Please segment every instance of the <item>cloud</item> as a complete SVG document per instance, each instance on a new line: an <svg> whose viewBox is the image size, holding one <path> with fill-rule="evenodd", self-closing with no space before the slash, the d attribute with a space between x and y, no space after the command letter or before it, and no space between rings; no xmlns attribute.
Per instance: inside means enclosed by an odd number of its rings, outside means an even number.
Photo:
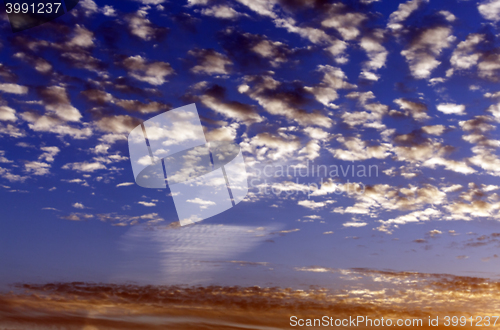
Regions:
<svg viewBox="0 0 500 330"><path fill-rule="evenodd" d="M130 32L133 36L137 37L145 41L156 40L154 41L161 40L165 36L168 31L168 29L154 25L150 20L146 18L147 14L146 10L140 10L136 13L127 15L125 18L128 24L128 28Z"/></svg>
<svg viewBox="0 0 500 330"><path fill-rule="evenodd" d="M75 183L83 185L81 186L89 187L89 185L87 181L83 179L77 178L76 179L66 180L67 179L63 179L60 181L71 183Z"/></svg>
<svg viewBox="0 0 500 330"><path fill-rule="evenodd" d="M127 226L144 225L148 226L151 225L158 225L165 220L157 214L159 213L152 213L144 214L136 216L126 215L122 215L114 213L107 213L105 214L98 214L96 215L99 220L103 222L109 223L113 226L117 226L122 227Z"/></svg>
<svg viewBox="0 0 500 330"><path fill-rule="evenodd" d="M13 163L13 161L6 158L5 156L5 152L4 150L0 150L0 163Z"/></svg>
<svg viewBox="0 0 500 330"><path fill-rule="evenodd" d="M360 125L381 130L386 129L386 125L382 123L382 119L389 111L389 106L376 102L368 103L368 101L375 98L375 96L370 90L369 92L351 92L345 96L349 99L358 99L358 105L365 109L367 111L345 111L341 116L342 120L348 125L353 127Z"/></svg>
<svg viewBox="0 0 500 330"><path fill-rule="evenodd" d="M478 6L478 10L481 15L486 19L496 22L500 21L500 1L498 0L485 0L487 1L482 1Z"/></svg>
<svg viewBox="0 0 500 330"><path fill-rule="evenodd" d="M469 160L471 163L485 170L489 174L495 176L500 176L500 168L497 166L500 166L500 159L495 152L494 152L489 148L482 146L477 146L472 148L472 152L474 153L474 156L470 157Z"/></svg>
<svg viewBox="0 0 500 330"><path fill-rule="evenodd" d="M73 170L79 172L93 172L97 170L106 169L106 167L104 164L97 162L76 162L72 163L68 163L63 166L62 169Z"/></svg>
<svg viewBox="0 0 500 330"><path fill-rule="evenodd" d="M445 130L445 126L443 125L432 125L430 126L423 126L422 129L424 133L438 136L442 135Z"/></svg>
<svg viewBox="0 0 500 330"><path fill-rule="evenodd" d="M369 145L368 142L364 141L357 137L351 138L345 138L342 136L337 138L337 141L343 144L347 149L327 149L332 153L335 158L348 161L357 161L369 159L373 158L380 159L386 158L390 155L389 150L390 150L387 144L373 145Z"/></svg>
<svg viewBox="0 0 500 330"><path fill-rule="evenodd" d="M49 174L51 165L43 162L34 161L30 161L32 162L28 162L24 163L26 172L30 173L34 175L41 176Z"/></svg>
<svg viewBox="0 0 500 330"><path fill-rule="evenodd" d="M161 103L154 101L155 102L144 103L140 101L136 100L116 100L116 104L121 107L128 111L133 112L138 112L142 114L146 114L169 110L171 108L169 105Z"/></svg>
<svg viewBox="0 0 500 330"><path fill-rule="evenodd" d="M0 167L0 177L1 177L11 182L21 182L25 181L28 177L19 175L17 174L13 174L11 170L9 169L4 168Z"/></svg>
<svg viewBox="0 0 500 330"><path fill-rule="evenodd" d="M141 201L137 202L137 203L147 207L152 207L156 206L156 203L143 201Z"/></svg>
<svg viewBox="0 0 500 330"><path fill-rule="evenodd" d="M344 53L347 47L347 43L332 36L321 29L319 29L309 26L301 26L296 20L291 17L280 17L274 12L274 8L277 4L277 0L267 1L238 0L238 1L252 10L263 16L266 16L272 19L276 27L285 29L290 33L294 33L316 45L320 45L325 47L325 50L331 54L336 62L340 64L345 64L348 60L347 56ZM352 33L354 27L352 25L348 27L338 27L349 36L349 32ZM335 13L335 5L331 7L333 13ZM342 4L336 4L337 8L341 8ZM343 19L348 26L349 24L344 17ZM291 2L282 2L286 4L291 4ZM327 25L332 23L327 21Z"/></svg>
<svg viewBox="0 0 500 330"><path fill-rule="evenodd" d="M251 138L249 142L246 143L242 146L249 146L246 148L252 150L252 153L257 155L259 159L263 160L267 158L274 160L285 159L290 156L296 151L300 148L300 142L295 139L288 139L278 136L265 132L267 133L260 133ZM257 151L260 150L260 153Z"/></svg>
<svg viewBox="0 0 500 330"><path fill-rule="evenodd" d="M346 42L333 37L322 30L307 26L302 28L293 18L276 18L274 21L277 27L285 28L289 33L295 33L308 40L313 44L325 46L325 50L330 53L338 64L343 64L347 63L348 59L345 53L347 46Z"/></svg>
<svg viewBox="0 0 500 330"><path fill-rule="evenodd" d="M459 125L464 131L481 132L483 133L491 130L495 128L496 127L491 124L490 124L493 120L494 119L489 116L478 115L473 118L466 121L459 121Z"/></svg>
<svg viewBox="0 0 500 330"><path fill-rule="evenodd" d="M72 206L72 207L80 209L85 209L85 206L81 203L75 202L77 203L73 203Z"/></svg>
<svg viewBox="0 0 500 330"><path fill-rule="evenodd" d="M233 123L233 124L223 127L218 128L208 131L205 132L205 136L208 142L209 141L230 141L230 142L235 140L237 132L239 125L238 123Z"/></svg>
<svg viewBox="0 0 500 330"><path fill-rule="evenodd" d="M142 121L136 118L126 115L118 115L114 116L104 117L95 122L95 123L101 130L114 133L124 133L129 134L134 128L142 123Z"/></svg>
<svg viewBox="0 0 500 330"><path fill-rule="evenodd" d="M428 110L426 105L420 102L416 101L411 101L404 98L394 100L394 102L399 105L402 110L405 110L406 114L411 116L417 120L423 120L431 118L426 114Z"/></svg>
<svg viewBox="0 0 500 330"><path fill-rule="evenodd" d="M159 5L166 2L168 0L134 0L141 3L145 5Z"/></svg>
<svg viewBox="0 0 500 330"><path fill-rule="evenodd" d="M322 21L321 25L326 28L334 28L341 35L344 40L352 40L357 38L361 34L360 25L368 18L365 14L358 12L346 12L346 6L341 3L336 3L331 5L329 10L327 13L327 18Z"/></svg>
<svg viewBox="0 0 500 330"><path fill-rule="evenodd" d="M256 40L257 42L249 49L252 51L262 57L267 59L271 61L272 66L277 67L282 63L287 61L287 54L291 52L286 45L281 42L269 40L262 36L262 39L258 38Z"/></svg>
<svg viewBox="0 0 500 330"><path fill-rule="evenodd" d="M5 121L10 121L15 122L17 119L15 110L7 106L0 106L0 120Z"/></svg>
<svg viewBox="0 0 500 330"><path fill-rule="evenodd" d="M479 77L487 79L494 81L498 81L498 72L500 69L500 55L496 54L485 54L482 61L480 61L478 65Z"/></svg>
<svg viewBox="0 0 500 330"><path fill-rule="evenodd" d="M286 234L300 231L300 229L296 228L295 229L283 230L269 233L271 234L269 235L273 235L277 234L281 236L284 236Z"/></svg>
<svg viewBox="0 0 500 330"><path fill-rule="evenodd" d="M72 106L70 100L66 91L65 87L57 86L52 86L48 87L39 89L39 94L45 104L45 107L48 113L53 113L62 120L76 122L80 120L82 116L78 109Z"/></svg>
<svg viewBox="0 0 500 330"><path fill-rule="evenodd" d="M189 51L188 54L196 58L198 64L191 68L191 72L199 74L206 74L210 75L219 74L225 75L231 73L229 68L232 64L231 60L226 56L211 49L195 49Z"/></svg>
<svg viewBox="0 0 500 330"><path fill-rule="evenodd" d="M396 226L403 225L409 223L428 221L432 219L435 219L441 215L440 211L433 208L428 208L422 211L415 211L398 217L393 219L383 220L377 221L382 224L377 228L377 230L388 233L392 233L391 226Z"/></svg>
<svg viewBox="0 0 500 330"><path fill-rule="evenodd" d="M404 26L402 23L415 11L424 3L428 3L428 0L410 0L405 3L399 4L398 8L395 12L391 13L389 17L389 21L387 25L391 30L396 31L402 30Z"/></svg>
<svg viewBox="0 0 500 330"><path fill-rule="evenodd" d="M51 147L42 147L39 149L45 152L43 154L39 156L39 160L43 160L50 163L54 161L54 157L60 152L60 149L58 147L54 146L49 146Z"/></svg>
<svg viewBox="0 0 500 330"><path fill-rule="evenodd" d="M44 152L39 156L38 161L30 161L25 163L25 171L29 173L34 175L41 176L46 175L50 173L51 164L54 160L54 158L61 150L57 147L54 146L50 147L43 147L39 148Z"/></svg>
<svg viewBox="0 0 500 330"><path fill-rule="evenodd" d="M302 200L298 202L298 205L311 209L316 210L316 209L320 209L331 203L334 203L334 201L330 201L318 202L311 200Z"/></svg>
<svg viewBox="0 0 500 330"><path fill-rule="evenodd" d="M263 75L265 76L247 76L245 84L238 86L238 91L257 101L270 115L283 116L292 122L296 122L303 126L308 126L313 125L330 128L333 122L330 118L318 111L309 112L300 108L308 102L307 99L309 92L316 92L312 89L309 89L291 84L283 83L276 80L271 76ZM328 74L327 82L338 83L340 82ZM331 69L328 65L327 71Z"/></svg>
<svg viewBox="0 0 500 330"><path fill-rule="evenodd" d="M188 200L186 201L192 203L193 203L201 205L215 205L215 203L211 201L209 201L203 200L199 198L194 198L196 199Z"/></svg>
<svg viewBox="0 0 500 330"><path fill-rule="evenodd" d="M252 10L263 16L273 17L277 17L276 16L273 11L273 7L275 6L277 1L273 0L269 1L259 0L258 1L252 0L236 0L239 2L244 5L248 7ZM207 2L203 0L192 0L194 1L189 0L192 2L196 1L197 2L203 2Z"/></svg>
<svg viewBox="0 0 500 330"><path fill-rule="evenodd" d="M431 27L433 28L424 29L415 37L407 48L400 53L404 56L409 64L410 70L413 76L417 79L429 78L432 72L441 62L437 60L443 49L450 47L451 43L455 38L451 33L452 32L451 28L443 26Z"/></svg>
<svg viewBox="0 0 500 330"><path fill-rule="evenodd" d="M446 114L452 114L461 115L465 115L465 106L463 105L448 103L443 103L445 104L441 104L437 105L437 109L442 112Z"/></svg>
<svg viewBox="0 0 500 330"><path fill-rule="evenodd" d="M0 86L0 91L4 93L19 94L19 95L24 94L26 94L28 91L28 87L22 86L17 84L9 83L1 83Z"/></svg>
<svg viewBox="0 0 500 330"><path fill-rule="evenodd" d="M136 112L144 114L154 113L171 109L170 105L159 102L154 101L150 102L144 102L137 100L133 100L121 99L116 97L109 93L102 90L96 89L88 89L80 93L90 102L102 106L109 104L115 104L120 107L130 112Z"/></svg>
<svg viewBox="0 0 500 330"><path fill-rule="evenodd" d="M86 16L90 16L92 14L97 12L98 11L98 7L96 3L92 0L82 0L81 3L81 5L84 11Z"/></svg>
<svg viewBox="0 0 500 330"><path fill-rule="evenodd" d="M406 187L395 187L385 184L379 184L371 186L365 186L363 193L355 194L351 195L355 200L354 205L345 207L339 206L333 210L334 213L349 214L362 214L380 218L382 212L395 211L393 210L406 211L416 211L412 213L390 220L380 220L384 225L384 229L392 224L403 224L409 222L416 222L425 216L430 217L435 212L439 215L439 210L432 208L438 205L444 205L446 201L446 194L438 188L429 184L425 184L420 187L410 185ZM429 210L425 211L419 211L427 207Z"/></svg>
<svg viewBox="0 0 500 330"><path fill-rule="evenodd" d="M88 30L84 27L80 25L77 24L75 27L74 35L72 39L68 42L67 41L67 46L72 47L79 47L86 48L93 47L95 38L94 37L94 33Z"/></svg>
<svg viewBox="0 0 500 330"><path fill-rule="evenodd" d="M337 108L337 106L331 102L338 98L337 90L342 89L352 89L358 87L345 81L348 79L344 72L339 68L328 65L319 65L316 71L324 73L321 83L315 86L311 87L304 87L305 90L311 93L315 96L316 100L326 106L333 108Z"/></svg>
<svg viewBox="0 0 500 330"><path fill-rule="evenodd" d="M439 230L435 229L433 230L432 230L426 233L428 236L433 237L437 235L441 235L443 232Z"/></svg>
<svg viewBox="0 0 500 330"><path fill-rule="evenodd" d="M232 8L226 5L215 5L214 7L202 9L201 12L203 15L216 17L217 18L224 19L233 20L243 15Z"/></svg>
<svg viewBox="0 0 500 330"><path fill-rule="evenodd" d="M122 182L124 183L117 184L116 187L121 187L134 185L136 183L132 182Z"/></svg>
<svg viewBox="0 0 500 330"><path fill-rule="evenodd" d="M468 174L473 173L476 171L469 166L467 160L460 161L449 159L445 157L452 150L450 146L444 146L436 140L428 138L423 138L420 133L416 132L394 136L394 141L397 145L392 150L396 155L398 160L421 165L431 168L435 168L435 166L443 166L448 170L454 171L459 173Z"/></svg>
<svg viewBox="0 0 500 330"><path fill-rule="evenodd" d="M452 64L455 69L468 69L476 65L481 57L480 53L476 51L476 47L485 40L485 36L480 34L469 34L466 40L459 43L453 53L450 59L450 63Z"/></svg>
<svg viewBox="0 0 500 330"><path fill-rule="evenodd" d="M373 34L373 36L365 36L361 39L360 44L361 48L367 53L369 60L363 63L363 70L360 75L360 77L369 80L377 81L380 77L373 72L385 66L386 60L389 53L386 49L382 44L383 34L383 30L376 30Z"/></svg>
<svg viewBox="0 0 500 330"><path fill-rule="evenodd" d="M166 81L166 77L171 75L175 73L175 72L169 63L157 61L153 62L149 62L144 58L139 55L131 56L122 61L122 65L126 68L129 75L135 79L145 82L155 86L163 85Z"/></svg>
<svg viewBox="0 0 500 330"><path fill-rule="evenodd" d="M207 107L228 118L237 120L249 124L262 121L264 120L257 112L255 108L249 105L235 101L226 101L226 88L218 85L214 85L207 89L200 97L200 101Z"/></svg>
<svg viewBox="0 0 500 330"><path fill-rule="evenodd" d="M83 124L83 127L79 128L65 123L60 117L49 114L50 115L39 115L38 113L27 111L20 114L21 118L28 122L28 127L34 131L43 132L48 132L62 136L69 136L75 139L86 139L92 135L92 130L88 124Z"/></svg>
<svg viewBox="0 0 500 330"><path fill-rule="evenodd" d="M60 218L65 220L74 221L86 221L89 219L95 218L93 217L95 216L91 214L81 213L72 213L66 216L61 216Z"/></svg>
<svg viewBox="0 0 500 330"><path fill-rule="evenodd" d="M26 132L23 130L13 125L9 124L5 125L1 123L0 124L0 135L6 135L13 138L20 138L26 136Z"/></svg>
<svg viewBox="0 0 500 330"><path fill-rule="evenodd" d="M342 224L344 225L342 226L347 227L354 227L358 228L359 227L363 227L367 225L367 223L365 222L347 222Z"/></svg>

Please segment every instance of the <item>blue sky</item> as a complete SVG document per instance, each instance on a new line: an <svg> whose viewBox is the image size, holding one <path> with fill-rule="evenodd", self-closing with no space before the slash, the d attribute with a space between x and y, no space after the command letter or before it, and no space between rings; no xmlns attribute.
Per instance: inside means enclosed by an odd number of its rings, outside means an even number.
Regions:
<svg viewBox="0 0 500 330"><path fill-rule="evenodd" d="M55 281L136 282L160 284L332 285L327 269L365 268L496 277L498 273L500 164L497 124L500 120L498 1L344 1L173 1L151 0L108 2L85 0L69 13L49 23L13 34L5 14L0 19L0 204L0 278L2 283ZM191 226L180 227L169 190L146 189L134 184L127 144L128 133L142 122L162 112L195 102L209 141L235 141L243 150L251 189L246 199L230 210ZM319 167L356 166L356 176L351 172L337 176L264 175L264 169ZM357 170L375 165L379 175L359 176ZM355 194L335 193L335 188L357 190Z"/></svg>

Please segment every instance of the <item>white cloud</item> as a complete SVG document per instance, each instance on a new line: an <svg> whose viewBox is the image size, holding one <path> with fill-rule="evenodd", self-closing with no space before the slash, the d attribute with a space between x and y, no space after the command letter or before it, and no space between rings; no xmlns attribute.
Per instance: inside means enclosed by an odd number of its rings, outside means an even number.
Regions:
<svg viewBox="0 0 500 330"><path fill-rule="evenodd" d="M202 14L208 16L212 16L217 18L226 19L235 19L242 15L242 14L238 12L232 8L226 5L217 5L210 8L206 8L201 11Z"/></svg>
<svg viewBox="0 0 500 330"><path fill-rule="evenodd" d="M68 135L75 139L85 139L92 135L92 130L88 124L83 124L83 128L74 127L67 124L59 118L54 116L48 115L40 115L34 112L24 112L20 114L23 119L27 121L29 128L35 131L44 132L48 132L56 134L62 136Z"/></svg>
<svg viewBox="0 0 500 330"><path fill-rule="evenodd" d="M136 183L132 182L125 182L123 183L117 184L116 187L121 187L133 185Z"/></svg>
<svg viewBox="0 0 500 330"><path fill-rule="evenodd" d="M139 10L136 14L126 17L126 21L128 22L128 26L131 33L136 36L146 41L153 39L156 35L158 33L159 29L153 26L150 20L146 18L147 12L143 10Z"/></svg>
<svg viewBox="0 0 500 330"><path fill-rule="evenodd" d="M198 204L202 210L203 209L210 207L208 206L216 205L216 203L212 201L206 200L201 199L197 197L198 198L192 199L187 200L187 202L195 204Z"/></svg>
<svg viewBox="0 0 500 330"><path fill-rule="evenodd" d="M42 176L48 174L49 174L51 165L43 162L33 161L29 162L27 162L23 165L25 165L25 170L29 173L34 174L32 175Z"/></svg>
<svg viewBox="0 0 500 330"><path fill-rule="evenodd" d="M229 66L233 64L230 59L226 56L213 50L209 49L205 49L201 50L189 50L188 54L197 58L200 63L191 69L192 72L200 74L207 74L211 75L218 74L229 74Z"/></svg>
<svg viewBox="0 0 500 330"><path fill-rule="evenodd" d="M402 225L409 223L416 223L426 221L430 221L431 219L435 219L441 215L442 213L438 210L434 208L428 208L422 211L415 211L398 217L393 219L385 220L378 220L381 224L377 229L377 230L391 234L392 232L391 226L395 226Z"/></svg>
<svg viewBox="0 0 500 330"><path fill-rule="evenodd" d="M417 79L429 78L432 72L441 62L436 59L441 53L443 49L450 47L451 43L455 38L451 33L452 31L450 27L439 26L423 30L410 45L410 46L400 53L406 58L413 76Z"/></svg>
<svg viewBox="0 0 500 330"><path fill-rule="evenodd" d="M500 0L488 0L481 2L481 3L478 7L479 13L485 18L492 21L496 22L500 21Z"/></svg>
<svg viewBox="0 0 500 330"><path fill-rule="evenodd" d="M268 16L273 18L277 17L276 16L273 11L274 6L276 5L276 1L274 0L236 0L239 2L248 7L252 10L263 16ZM201 3L205 4L209 1L207 0L189 0L191 4L192 3Z"/></svg>
<svg viewBox="0 0 500 330"><path fill-rule="evenodd" d="M164 84L166 81L166 77L171 75L175 73L174 69L170 65L169 63L159 61L149 62L144 58L139 55L131 56L124 60L122 64L127 70L129 75L134 78L140 81L146 82L152 85L156 86Z"/></svg>
<svg viewBox="0 0 500 330"><path fill-rule="evenodd" d="M0 120L5 121L11 121L13 122L17 120L16 113L17 112L13 109L7 106L0 106Z"/></svg>
<svg viewBox="0 0 500 330"><path fill-rule="evenodd" d="M11 182L21 182L25 181L28 177L24 176L16 175L18 174L13 174L10 169L8 169L0 167L0 177L1 177Z"/></svg>
<svg viewBox="0 0 500 330"><path fill-rule="evenodd" d="M428 134L440 136L445 130L445 126L443 125L432 125L430 126L423 126L422 129L426 134Z"/></svg>
<svg viewBox="0 0 500 330"><path fill-rule="evenodd" d="M476 46L483 42L486 36L479 34L471 34L467 36L466 40L459 43L451 56L450 61L454 68L459 69L468 69L477 64L480 58L481 54L476 51Z"/></svg>
<svg viewBox="0 0 500 330"><path fill-rule="evenodd" d="M380 78L373 72L385 66L386 60L388 55L388 51L386 49L379 40L383 38L383 32L378 30L375 34L375 37L366 36L361 39L360 44L361 48L367 53L369 60L363 64L363 70L361 75L364 79L377 81Z"/></svg>
<svg viewBox="0 0 500 330"><path fill-rule="evenodd" d="M82 26L77 24L75 27L75 30L73 38L68 42L67 41L67 46L72 47L79 47L86 48L93 47L94 45L94 35L93 33Z"/></svg>
<svg viewBox="0 0 500 330"><path fill-rule="evenodd" d="M79 172L93 172L97 170L106 169L105 165L98 162L76 162L72 163L68 163L66 164L61 168L66 169L73 170Z"/></svg>
<svg viewBox="0 0 500 330"><path fill-rule="evenodd" d="M0 150L0 163L13 163L13 161L6 158L5 156L5 152L4 150Z"/></svg>
<svg viewBox="0 0 500 330"><path fill-rule="evenodd" d="M365 222L357 222L351 221L353 222L347 222L342 225L345 227L363 227L367 225L367 223Z"/></svg>
<svg viewBox="0 0 500 330"><path fill-rule="evenodd" d="M141 201L137 202L137 203L147 207L152 207L156 206L156 203L143 201Z"/></svg>
<svg viewBox="0 0 500 330"><path fill-rule="evenodd" d="M394 31L402 30L404 26L402 23L415 11L424 3L428 3L428 0L410 0L403 4L399 4L398 9L389 16L389 21L387 26Z"/></svg>
<svg viewBox="0 0 500 330"><path fill-rule="evenodd" d="M414 118L417 120L423 120L431 118L427 115L427 106L424 104L416 101L412 101L402 98L394 100L395 103L399 105L402 110L404 110Z"/></svg>
<svg viewBox="0 0 500 330"><path fill-rule="evenodd" d="M330 11L327 13L328 17L320 23L323 27L336 29L345 40L352 40L358 37L361 33L359 29L361 24L368 18L365 14L357 12L345 12L345 6L341 3L335 3L330 6Z"/></svg>
<svg viewBox="0 0 500 330"><path fill-rule="evenodd" d="M330 128L333 122L329 117L318 111L307 112L301 109L294 103L292 99L281 97L279 89L282 85L287 86L268 75L263 76L254 76L246 77L248 83L254 83L252 87L247 84L243 84L238 87L239 91L247 95L258 102L266 111L273 115L285 116L288 120L296 122L303 126L309 126L313 125ZM323 81L326 84L338 84L342 81L337 80L335 75L338 71L334 68L329 66L321 66L320 71L326 71ZM316 92L315 87L311 89L304 88L315 95ZM328 88L328 92L332 92L331 86L323 85ZM327 102L329 97L332 98L334 97L326 95L327 98L321 100Z"/></svg>
<svg viewBox="0 0 500 330"><path fill-rule="evenodd" d="M80 209L85 209L85 207L82 203L76 202L77 203L73 203L72 206L72 207Z"/></svg>
<svg viewBox="0 0 500 330"><path fill-rule="evenodd" d="M388 145L384 144L375 145L371 146L367 142L360 139L356 137L352 138L345 138L342 136L336 139L346 147L346 149L329 149L335 158L348 161L356 161L370 159L372 158L381 159L388 157L390 154Z"/></svg>
<svg viewBox="0 0 500 330"><path fill-rule="evenodd" d="M303 206L310 209L314 209L313 210L322 208L329 204L334 203L334 201L330 201L318 202L311 200L302 200L298 202L298 205Z"/></svg>
<svg viewBox="0 0 500 330"><path fill-rule="evenodd" d="M200 96L200 100L204 105L218 113L219 113L229 118L248 123L260 122L264 120L253 108L245 104L237 102L227 102L222 99L209 95L205 94L205 95Z"/></svg>
<svg viewBox="0 0 500 330"><path fill-rule="evenodd" d="M27 87L16 84L8 83L1 83L0 86L0 91L5 93L18 94L25 94L28 92L28 88Z"/></svg>
<svg viewBox="0 0 500 330"><path fill-rule="evenodd" d="M49 163L53 162L54 161L54 157L60 152L60 149L58 147L54 146L49 146L51 147L41 147L40 149L45 152L37 159L42 160L43 160Z"/></svg>
<svg viewBox="0 0 500 330"><path fill-rule="evenodd" d="M439 104L437 107L438 110L446 114L452 114L461 115L465 115L465 106L463 105L449 103L445 103L443 104Z"/></svg>

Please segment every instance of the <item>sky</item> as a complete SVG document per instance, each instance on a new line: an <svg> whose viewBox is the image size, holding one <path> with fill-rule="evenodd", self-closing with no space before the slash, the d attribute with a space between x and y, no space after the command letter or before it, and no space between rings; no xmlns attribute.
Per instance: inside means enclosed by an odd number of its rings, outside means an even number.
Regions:
<svg viewBox="0 0 500 330"><path fill-rule="evenodd" d="M499 1L408 1L236 0L197 0L181 1L145 0L112 2L83 0L70 12L38 27L14 33L2 9L0 28L0 287L10 290L13 283L85 282L119 284L258 286L302 289L316 286L337 289L349 284L339 274L356 271L431 274L497 279L499 274L500 221L500 143L497 127L500 117L500 94ZM208 141L230 141L241 147L248 177L249 192L242 202L222 213L189 226L180 226L170 190L145 188L135 184L127 142L128 134L143 122L166 111L195 103ZM363 281L359 275L359 285L376 289L377 281ZM194 200L192 208L203 208L203 200Z"/></svg>

